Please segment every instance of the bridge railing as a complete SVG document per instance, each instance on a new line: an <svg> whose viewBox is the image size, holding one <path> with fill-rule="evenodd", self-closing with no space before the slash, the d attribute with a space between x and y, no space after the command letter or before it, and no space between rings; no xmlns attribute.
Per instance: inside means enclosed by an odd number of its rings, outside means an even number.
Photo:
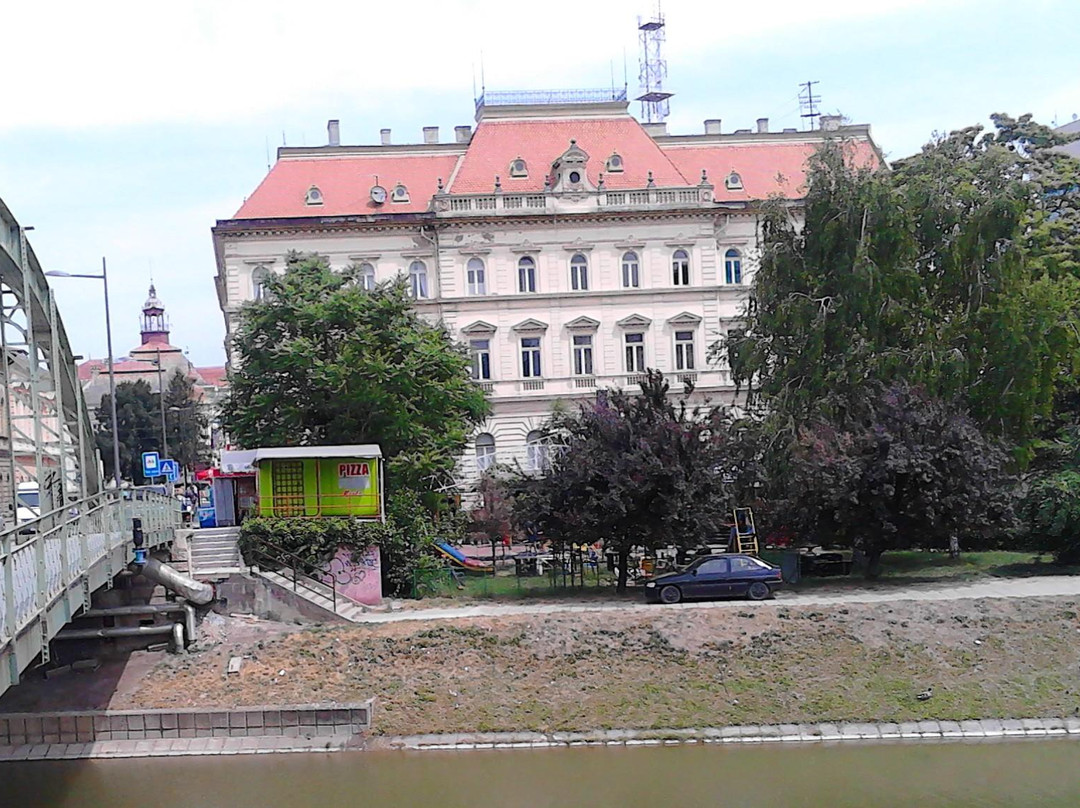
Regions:
<svg viewBox="0 0 1080 808"><path fill-rule="evenodd" d="M141 518L147 547L151 548L172 540L174 530L182 525L181 508L177 500L152 490L137 488L118 492L114 490L90 496L0 532L0 657L5 656L11 644L38 624L38 652L48 656L47 643L81 605L88 606L92 591L119 573L130 556L132 518ZM65 607L57 613L55 607L62 599ZM3 689L4 671L0 671L0 693Z"/></svg>

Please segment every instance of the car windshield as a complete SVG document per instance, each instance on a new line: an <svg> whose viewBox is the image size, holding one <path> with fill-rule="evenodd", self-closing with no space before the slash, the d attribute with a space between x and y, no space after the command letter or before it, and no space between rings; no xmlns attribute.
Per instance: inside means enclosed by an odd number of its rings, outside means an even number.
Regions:
<svg viewBox="0 0 1080 808"><path fill-rule="evenodd" d="M40 503L39 492L35 491L18 492L18 500L25 506L31 508L38 508Z"/></svg>

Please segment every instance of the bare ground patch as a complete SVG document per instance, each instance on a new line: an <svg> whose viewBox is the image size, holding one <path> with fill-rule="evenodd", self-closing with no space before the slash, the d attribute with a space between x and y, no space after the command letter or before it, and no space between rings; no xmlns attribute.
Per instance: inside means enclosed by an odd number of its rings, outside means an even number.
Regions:
<svg viewBox="0 0 1080 808"><path fill-rule="evenodd" d="M376 732L387 734L511 730L557 731L602 728L659 728L804 721L952 719L1073 714L1080 704L1080 624L1076 599L1042 598L757 609L694 610L476 618L469 620L310 628L282 635L222 637L222 643L202 652L165 659L114 707L234 706L283 703L346 702L376 697ZM246 657L239 676L224 673L229 656ZM920 703L914 695L932 685L935 697Z"/></svg>

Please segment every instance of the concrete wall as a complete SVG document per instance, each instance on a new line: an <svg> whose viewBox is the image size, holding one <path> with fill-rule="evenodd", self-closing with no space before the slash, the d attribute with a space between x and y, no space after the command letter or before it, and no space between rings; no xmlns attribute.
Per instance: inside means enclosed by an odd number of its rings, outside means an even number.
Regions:
<svg viewBox="0 0 1080 808"><path fill-rule="evenodd" d="M300 595L257 576L242 574L234 574L216 586L218 598L213 605L213 610L221 614L240 613L249 613L265 619L287 622L291 621L306 622L349 622L342 617L309 601Z"/></svg>

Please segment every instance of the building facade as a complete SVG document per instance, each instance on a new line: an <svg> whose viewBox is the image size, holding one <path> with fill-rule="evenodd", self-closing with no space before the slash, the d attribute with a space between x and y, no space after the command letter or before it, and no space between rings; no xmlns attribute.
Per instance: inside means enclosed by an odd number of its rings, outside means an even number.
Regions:
<svg viewBox="0 0 1080 808"><path fill-rule="evenodd" d="M319 252L336 268L355 266L365 287L403 275L421 313L444 324L473 354L473 378L490 396L493 414L478 430L461 464L459 482L467 485L496 462L539 468L545 461L538 434L556 402L577 400L605 387L635 388L647 367L662 370L677 390L692 382L697 400L728 401L734 392L725 362L710 360L709 347L735 326L757 262L757 225L761 201L778 193L796 205L803 195L807 160L826 137L844 138L856 160L873 164L881 159L866 126L842 126L839 118L824 118L822 130L770 132L764 118L751 130L722 133L720 120L708 120L701 135L669 135L662 124L640 125L619 93L582 91L552 97L491 93L477 102L476 127L456 126L453 142L440 142L437 128L425 127L422 144L395 145L385 129L380 146L341 146L337 121L329 122L327 146L279 149L277 164L235 215L214 227L218 293L229 336L234 333L242 303L260 297L262 278L283 269L288 251Z"/></svg>

